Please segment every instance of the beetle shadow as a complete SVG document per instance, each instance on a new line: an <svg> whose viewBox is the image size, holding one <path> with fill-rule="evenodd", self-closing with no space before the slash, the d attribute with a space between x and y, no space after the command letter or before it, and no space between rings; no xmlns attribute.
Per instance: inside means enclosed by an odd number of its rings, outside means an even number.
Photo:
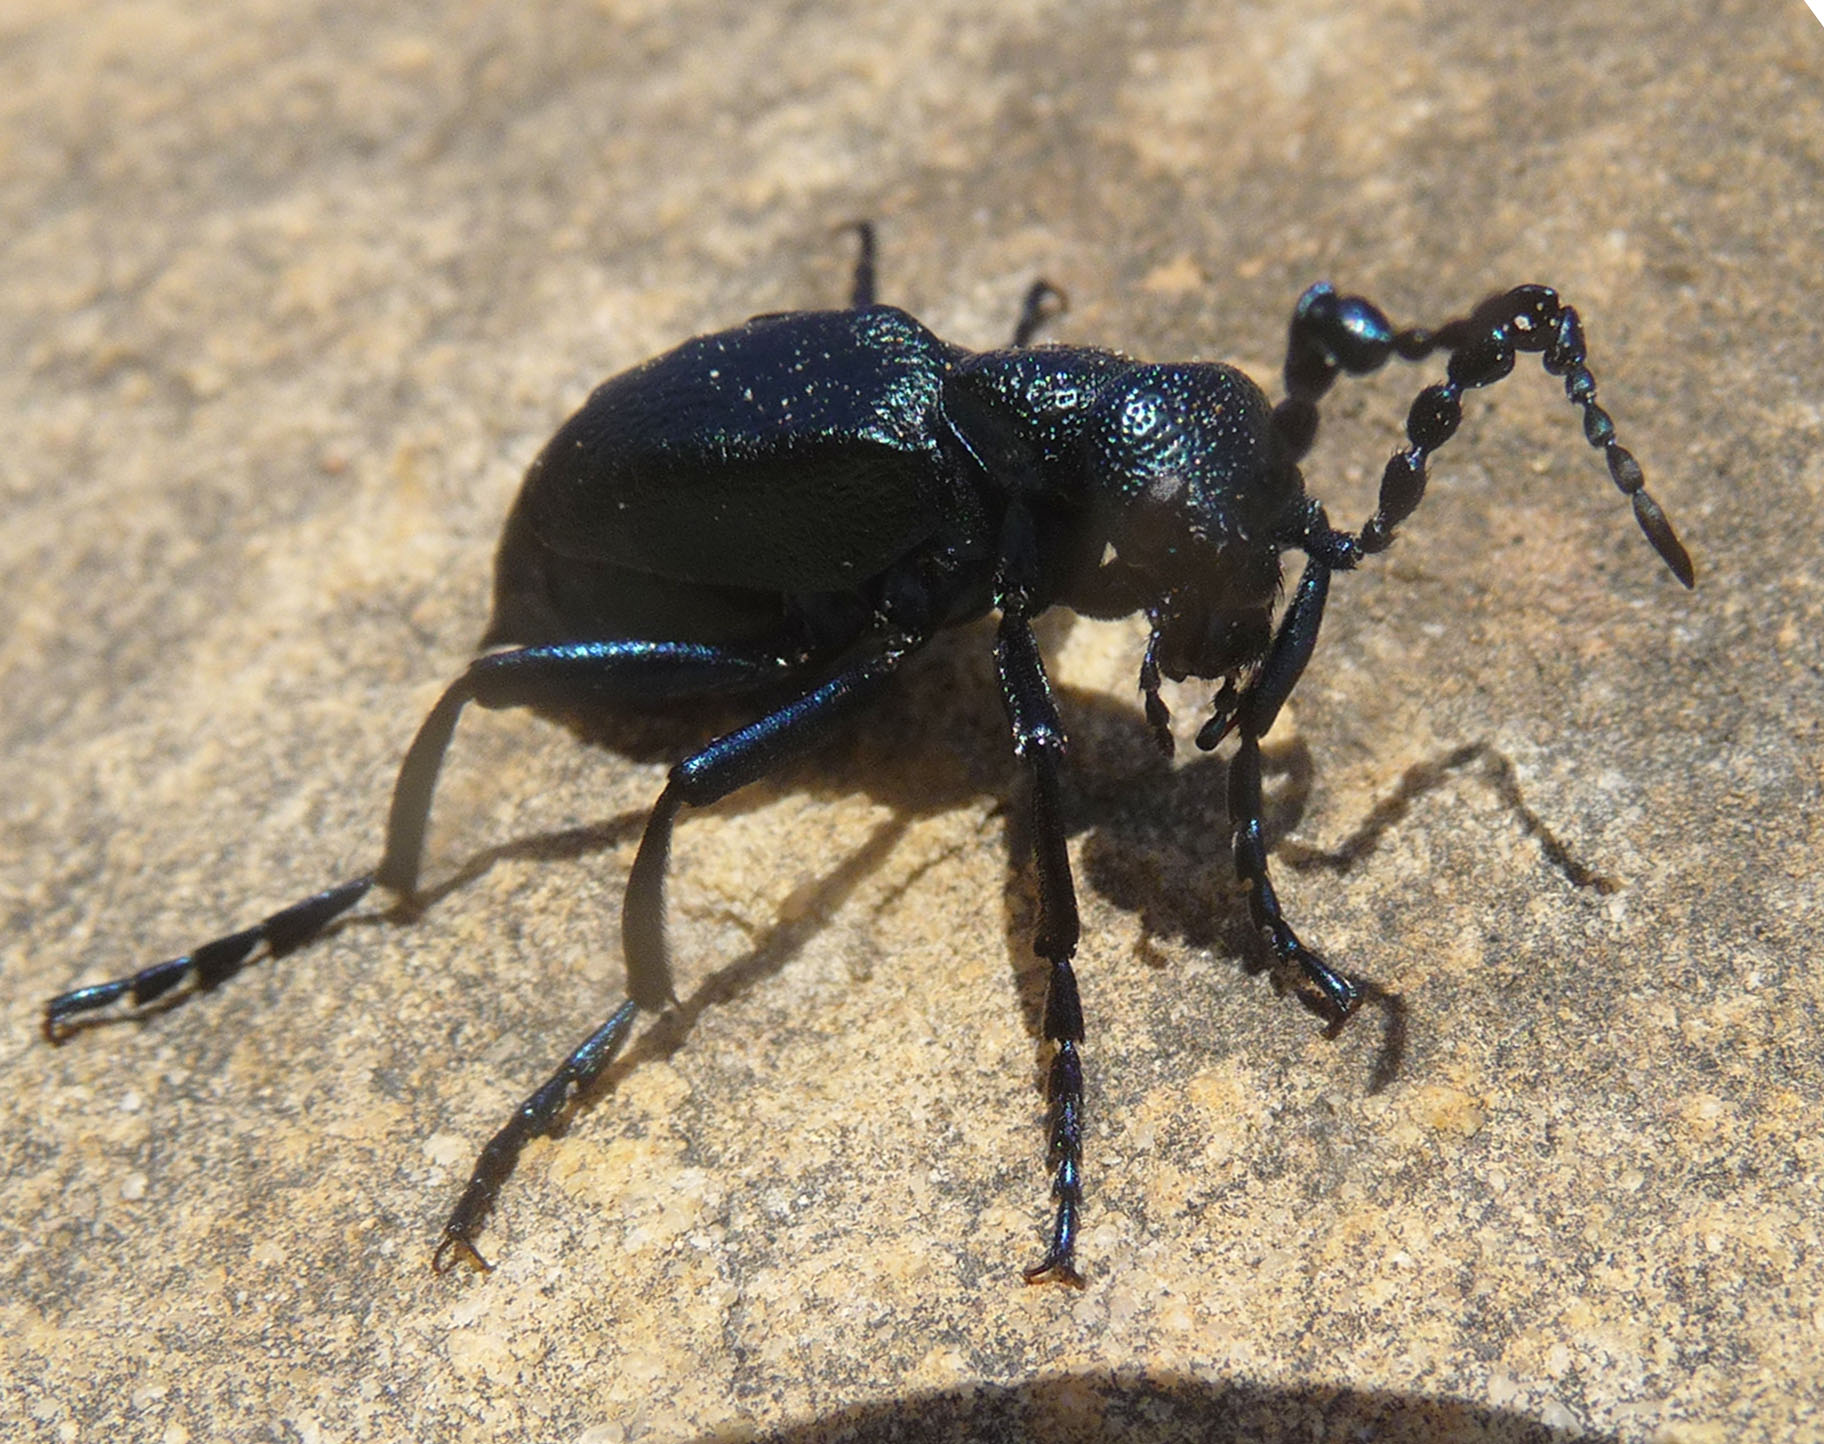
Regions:
<svg viewBox="0 0 1824 1444"><path fill-rule="evenodd" d="M856 1444L896 1444L900 1441L1070 1440L1077 1444L1168 1444L1193 1439L1216 1444L1272 1444L1276 1441L1370 1439L1386 1444L1610 1444L1618 1435L1557 1428L1521 1413L1462 1398L1318 1383L1271 1385L1238 1378L1204 1378L1168 1369L1103 1371L1063 1372L1011 1383L982 1382L841 1408L766 1435L771 1444L819 1444L836 1438ZM727 1444L751 1437L746 1425L701 1436L694 1444Z"/></svg>
<svg viewBox="0 0 1824 1444"><path fill-rule="evenodd" d="M894 681L874 708L842 725L810 755L716 803L708 812L740 816L794 794L832 799L864 792L890 814L832 868L795 894L791 914L756 932L746 953L707 973L687 997L658 1017L567 1111L590 1109L635 1066L676 1054L706 1010L737 999L788 965L810 939L889 859L916 820L994 798L1008 856L1003 893L1004 934L1027 1032L1041 1039L1047 966L1031 952L1037 910L1027 778L1011 751L991 656L993 628L978 625L941 633ZM1228 763L1216 753L1193 752L1175 762L1161 754L1138 705L1101 692L1059 687L1060 707L1071 742L1062 822L1080 846L1080 884L1140 921L1139 957L1152 968L1166 968L1177 952L1158 941L1221 952L1245 975L1267 974L1278 992L1292 994L1337 1033L1343 1024L1307 984L1278 970L1254 932L1244 892L1233 879L1227 811ZM1485 741L1412 766L1341 845L1327 851L1288 839L1307 811L1316 774L1312 753L1302 738L1263 749L1263 818L1277 867L1347 873L1370 857L1423 797L1463 770L1474 767L1572 883L1612 892L1614 882L1577 859L1525 803L1512 763ZM648 816L644 808L595 823L513 839L477 852L410 900L336 926L408 922L506 860L578 861L637 839ZM671 761L756 714L752 703L651 709L630 713L550 716L584 741L637 761ZM1365 1006L1381 1013L1383 1033L1367 1091L1378 1092L1398 1076L1405 1051L1406 1013L1400 996L1362 979ZM915 876L899 880L892 897L914 883Z"/></svg>
<svg viewBox="0 0 1824 1444"><path fill-rule="evenodd" d="M652 1039L622 1060L674 1052L706 1008L737 997L778 970L890 855L916 819L994 799L990 814L1002 817L1008 862L1003 889L1004 933L1027 1032L1041 1038L1046 968L1030 948L1037 912L1027 777L1012 753L992 662L992 626L979 624L942 633L910 663L873 708L839 727L807 757L713 805L712 812L739 816L796 793L829 799L864 792L891 814L835 868L794 896L793 919L757 933L749 952L711 973ZM1245 975L1268 974L1277 991L1292 993L1337 1032L1341 1024L1301 980L1278 971L1256 937L1230 862L1226 761L1214 754L1194 753L1175 764L1160 754L1138 705L1098 692L1059 688L1060 706L1072 741L1062 815L1067 835L1081 839L1079 879L1100 898L1139 917L1141 960L1163 969L1174 955L1158 939L1225 953ZM649 810L642 808L589 824L514 838L476 852L414 894L379 911L342 918L285 946L252 955L241 965L132 1009L65 1020L63 1039L96 1028L146 1021L226 982L244 967L283 956L350 927L409 924L504 861L573 862L621 848L641 835ZM1346 873L1366 859L1422 798L1455 772L1474 766L1572 884L1612 893L1615 882L1578 860L1525 803L1511 762L1481 741L1412 767L1342 845L1326 851L1288 839L1273 844L1276 867ZM658 708L604 715L545 714L589 743L639 761L674 761L714 735L752 719L757 707L747 704ZM1285 839L1305 815L1316 769L1303 739L1264 750L1264 821L1269 839ZM1385 1034L1369 1091L1377 1091L1397 1075L1404 1050L1405 1016L1399 997L1368 982L1364 1002L1385 1015ZM900 879L882 908L916 881L915 875Z"/></svg>
<svg viewBox="0 0 1824 1444"><path fill-rule="evenodd" d="M1329 1024L1326 1036L1335 1037L1350 1020L1338 1019L1302 978L1279 971L1251 924L1245 892L1234 879L1230 857L1226 760L1205 753L1175 766L1154 749L1143 727L1100 695L1068 696L1073 750L1085 763L1074 769L1066 830L1083 837L1081 874L1098 897L1140 918L1139 956L1154 967L1168 966L1174 951L1157 948L1156 938L1223 952L1247 975L1267 974L1277 992L1289 993ZM1619 889L1619 882L1578 856L1526 801L1513 761L1486 740L1473 741L1408 767L1348 836L1334 848L1319 848L1290 836L1306 813L1315 776L1312 752L1302 738L1263 749L1263 819L1274 869L1346 875L1370 858L1424 799L1461 774L1481 781L1544 857L1571 885L1606 897ZM1016 962L1029 1029L1039 1035L1046 968L1028 960L1036 905L1026 813L1015 810L1009 823L1008 947ZM1399 1076L1406 1051L1408 1019L1402 996L1359 976L1364 1006L1381 1014L1383 1034L1366 1092L1379 1093Z"/></svg>
<svg viewBox="0 0 1824 1444"><path fill-rule="evenodd" d="M1538 845L1545 860L1573 886L1608 897L1620 889L1620 881L1580 859L1526 801L1513 762L1490 743L1480 740L1464 744L1439 758L1422 761L1406 769L1391 792L1375 805L1357 829L1335 849L1321 849L1289 839L1280 845L1279 854L1286 867L1299 871L1326 870L1345 875L1376 850L1384 838L1404 821L1416 802L1445 783L1453 774L1469 772L1484 782L1526 835Z"/></svg>

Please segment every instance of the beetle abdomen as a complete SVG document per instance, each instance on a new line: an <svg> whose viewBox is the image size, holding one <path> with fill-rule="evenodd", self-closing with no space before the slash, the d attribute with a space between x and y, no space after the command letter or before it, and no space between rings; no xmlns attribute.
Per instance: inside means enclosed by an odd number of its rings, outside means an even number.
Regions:
<svg viewBox="0 0 1824 1444"><path fill-rule="evenodd" d="M699 337L604 383L561 429L529 470L516 511L536 544L571 562L637 571L680 582L780 594L854 590L931 536L943 520L941 469L931 418L952 350L903 311L875 308L762 316L735 330Z"/></svg>

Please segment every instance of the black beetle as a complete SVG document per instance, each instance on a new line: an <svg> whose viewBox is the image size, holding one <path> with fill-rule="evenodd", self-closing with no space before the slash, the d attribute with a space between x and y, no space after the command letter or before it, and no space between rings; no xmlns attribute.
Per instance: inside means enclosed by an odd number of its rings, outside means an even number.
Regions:
<svg viewBox="0 0 1824 1444"><path fill-rule="evenodd" d="M1048 963L1049 1155L1055 1211L1047 1252L1025 1277L1081 1283L1073 1261L1081 1193L1083 1023L1071 961L1080 931L1058 794L1066 739L1030 623L1053 604L1099 619L1145 613L1152 627L1138 674L1146 715L1161 746L1172 745L1160 678L1220 680L1199 747L1238 735L1228 786L1235 870L1275 961L1303 979L1338 1022L1358 1005L1364 988L1301 941L1283 917L1269 878L1261 815L1261 739L1307 666L1333 573L1385 548L1424 494L1427 458L1457 430L1463 391L1497 382L1529 351L1562 383L1646 536L1684 586L1695 581L1691 561L1596 398L1577 313L1543 285L1518 286L1435 330L1395 329L1371 303L1316 284L1299 299L1290 325L1285 398L1276 408L1250 379L1224 364L1145 364L1106 349L1026 345L1060 294L1041 281L1029 289L1010 349L975 354L940 340L906 312L874 303L874 233L863 223L849 309L760 315L737 329L697 338L602 384L534 460L503 532L486 652L449 688L420 727L400 769L379 867L173 960L51 999L43 1023L52 1042L76 1030L77 1016L125 998L144 1006L185 980L206 988L238 970L262 942L274 956L298 947L378 884L412 897L436 774L463 706L573 709L719 697L784 699L676 764L647 824L627 886L622 933L630 997L525 1101L482 1151L432 1259L441 1270L458 1253L487 1268L474 1240L521 1151L618 1053L638 1012L676 1002L664 931L664 873L679 810L716 801L811 748L876 695L902 662L941 629L999 612L995 660L1016 754L1030 771L1039 908L1034 951ZM1333 529L1298 469L1316 436L1318 402L1337 377L1446 351L1449 379L1421 390L1381 480L1378 507L1358 534ZM1304 552L1304 573L1275 628L1284 550Z"/></svg>

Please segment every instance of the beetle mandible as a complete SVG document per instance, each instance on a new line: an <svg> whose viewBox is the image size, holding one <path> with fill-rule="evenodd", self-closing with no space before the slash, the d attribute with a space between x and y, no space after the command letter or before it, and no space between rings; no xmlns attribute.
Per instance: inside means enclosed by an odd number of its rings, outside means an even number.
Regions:
<svg viewBox="0 0 1824 1444"><path fill-rule="evenodd" d="M1109 350L1027 344L1062 295L1041 281L1028 290L1010 348L976 354L941 340L906 312L874 301L875 233L863 222L848 308L762 315L735 329L697 338L601 384L533 461L503 532L484 651L447 690L419 728L400 767L379 866L170 961L50 999L43 1029L55 1043L122 998L140 1008L183 984L205 989L239 970L263 943L272 956L297 948L378 885L412 898L437 772L464 705L571 709L711 698L750 699L764 715L715 739L674 766L648 820L627 884L622 921L628 996L519 1107L483 1149L432 1254L440 1271L460 1255L487 1269L475 1240L518 1156L618 1054L639 1013L676 1003L663 920L669 838L682 808L708 805L818 745L939 630L998 612L994 657L1015 753L1029 773L1039 906L1034 947L1049 969L1042 1031L1052 1050L1047 1083L1052 1219L1046 1251L1024 1276L1081 1284L1074 1256L1082 1198L1084 1027L1072 963L1080 928L1059 802L1066 737L1031 624L1052 605L1098 619L1144 614L1151 626L1138 674L1146 718L1162 748L1172 746L1161 678L1218 683L1198 747L1237 737L1227 781L1234 869L1264 945L1340 1023L1360 1003L1364 987L1304 943L1284 917L1269 876L1262 818L1260 744L1313 652L1332 576L1387 548L1425 493L1428 459L1459 427L1463 392L1496 383L1528 352L1562 383L1647 538L1680 582L1694 585L1692 562L1597 399L1577 313L1546 286L1522 284L1435 329L1396 329L1371 302L1316 284L1295 305L1278 406L1249 378L1221 363L1146 364ZM1377 507L1358 533L1335 529L1305 489L1299 465L1316 438L1319 402L1337 378L1447 352L1447 379L1420 390L1380 483ZM1305 568L1276 625L1283 552L1302 551Z"/></svg>

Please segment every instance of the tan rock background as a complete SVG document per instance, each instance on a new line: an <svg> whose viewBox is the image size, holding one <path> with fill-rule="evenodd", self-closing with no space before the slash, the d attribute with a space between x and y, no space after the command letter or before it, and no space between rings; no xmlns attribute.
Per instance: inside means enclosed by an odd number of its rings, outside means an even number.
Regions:
<svg viewBox="0 0 1824 1444"><path fill-rule="evenodd" d="M1819 732L1823 685L1824 31L1799 3L1207 3L744 5L698 0L503 5L15 2L0 17L0 574L0 1067L0 1407L27 1438L54 1440L1367 1439L1824 1438ZM1339 586L1322 649L1273 746L1279 886L1304 933L1402 1000L1336 1037L1259 975L1223 860L1220 760L1153 756L1134 704L1135 628L1059 624L1048 636L1072 726L1092 1129L1083 1293L1021 1285L1045 1216L1031 891L1004 804L1014 779L980 632L937 649L877 719L818 762L680 827L672 908L687 1025L646 1035L561 1140L533 1146L487 1236L496 1274L432 1276L436 1226L486 1134L620 994L617 904L664 750L622 758L530 717L477 714L460 731L431 837L435 905L409 926L373 906L325 942L143 1024L96 1028L54 1052L36 1034L44 997L174 953L371 864L394 763L483 625L494 536L525 463L594 381L692 332L844 296L848 247L831 228L863 214L882 222L884 292L964 344L997 344L1035 274L1074 298L1054 336L1165 357L1224 356L1273 379L1293 298L1323 276L1429 321L1523 278L1554 282L1584 311L1603 393L1699 562L1694 596L1665 576L1538 368L1480 397L1395 553ZM1361 520L1419 373L1340 390L1309 476L1340 521Z"/></svg>

